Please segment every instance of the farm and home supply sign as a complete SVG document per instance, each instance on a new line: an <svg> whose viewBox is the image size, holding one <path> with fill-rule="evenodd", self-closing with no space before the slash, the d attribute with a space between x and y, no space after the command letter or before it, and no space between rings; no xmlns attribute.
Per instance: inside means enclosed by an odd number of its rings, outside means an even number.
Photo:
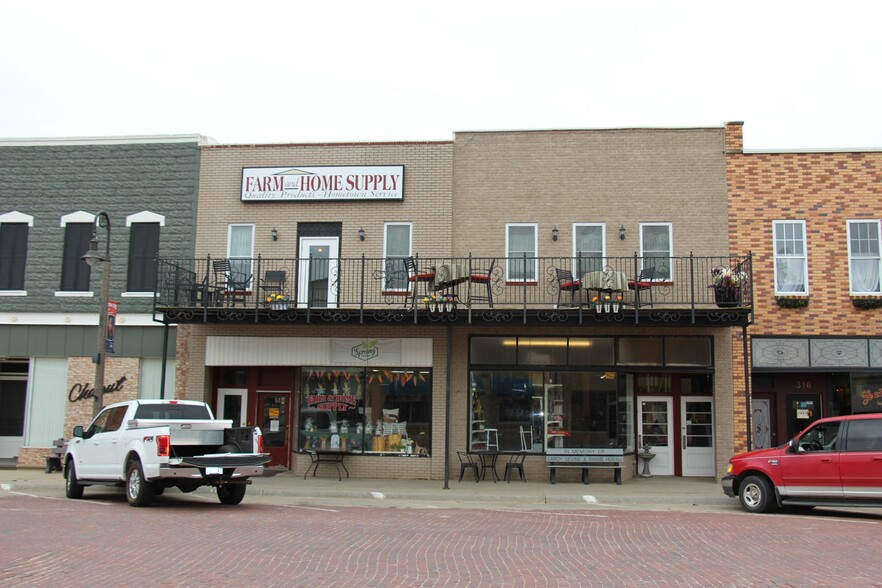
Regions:
<svg viewBox="0 0 882 588"><path fill-rule="evenodd" d="M241 201L312 201L335 200L403 200L403 186L404 166L398 166L362 166L358 167L344 166L306 167L243 168L242 177Z"/></svg>

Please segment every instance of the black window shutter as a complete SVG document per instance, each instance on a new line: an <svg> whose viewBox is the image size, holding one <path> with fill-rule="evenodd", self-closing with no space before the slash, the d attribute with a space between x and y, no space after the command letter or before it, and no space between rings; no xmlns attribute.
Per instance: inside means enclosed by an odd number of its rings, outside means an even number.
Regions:
<svg viewBox="0 0 882 588"><path fill-rule="evenodd" d="M128 292L151 292L155 291L157 275L157 258L159 249L160 223L133 223L131 227L128 266L127 288Z"/></svg>
<svg viewBox="0 0 882 588"><path fill-rule="evenodd" d="M90 290L90 266L81 258L89 249L93 225L92 223L70 223L66 225L65 234L61 285L59 290L71 292ZM106 249L102 249L99 242L99 254L104 255Z"/></svg>
<svg viewBox="0 0 882 588"><path fill-rule="evenodd" d="M27 246L29 226L25 223L2 223L0 227L0 290L24 290L24 280L27 255Z"/></svg>

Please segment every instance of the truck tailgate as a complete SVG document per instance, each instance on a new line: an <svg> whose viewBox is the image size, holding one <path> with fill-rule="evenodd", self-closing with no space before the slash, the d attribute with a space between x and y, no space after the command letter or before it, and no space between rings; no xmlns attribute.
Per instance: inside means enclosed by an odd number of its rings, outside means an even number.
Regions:
<svg viewBox="0 0 882 588"><path fill-rule="evenodd" d="M222 454L207 454L198 456L186 457L181 458L181 463L191 466L200 468L217 467L223 468L238 467L251 467L261 465L271 460L271 456L267 454L241 453L224 453Z"/></svg>

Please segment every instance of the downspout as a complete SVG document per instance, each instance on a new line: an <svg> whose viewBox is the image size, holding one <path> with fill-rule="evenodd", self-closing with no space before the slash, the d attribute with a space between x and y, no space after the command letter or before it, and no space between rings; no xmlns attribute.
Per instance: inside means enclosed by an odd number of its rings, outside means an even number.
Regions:
<svg viewBox="0 0 882 588"><path fill-rule="evenodd" d="M169 329L169 323L165 321L163 331L163 347L161 371L160 396L161 401L165 399L166 368L167 364Z"/></svg>
<svg viewBox="0 0 882 588"><path fill-rule="evenodd" d="M750 451L752 447L751 402L751 397L750 374L747 335L747 327L746 325L742 327L743 357L745 386L745 401L746 421L747 443L747 451Z"/></svg>
<svg viewBox="0 0 882 588"><path fill-rule="evenodd" d="M447 330L447 349L446 372L446 398L445 421L445 438L444 461L445 468L443 489L449 489L450 429L451 391L451 365L452 343L452 326L448 321Z"/></svg>

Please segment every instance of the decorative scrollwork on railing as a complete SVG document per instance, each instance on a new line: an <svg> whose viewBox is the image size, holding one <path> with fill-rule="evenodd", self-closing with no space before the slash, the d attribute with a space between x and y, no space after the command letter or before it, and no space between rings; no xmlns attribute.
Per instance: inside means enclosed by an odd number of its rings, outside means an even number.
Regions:
<svg viewBox="0 0 882 588"><path fill-rule="evenodd" d="M277 311L269 312L268 315L269 320L275 322L293 322L297 321L300 314L301 314L291 309L283 311Z"/></svg>
<svg viewBox="0 0 882 588"><path fill-rule="evenodd" d="M646 314L649 320L655 322L680 322L683 317L683 313L678 311L651 311Z"/></svg>
<svg viewBox="0 0 882 588"><path fill-rule="evenodd" d="M556 311L550 310L552 311L542 311L538 312L536 316L539 321L546 322L564 322L568 321L570 317L570 313L566 312Z"/></svg>
<svg viewBox="0 0 882 588"><path fill-rule="evenodd" d="M723 323L735 322L739 320L740 316L737 312L725 311L723 312L708 312L707 317L708 321L712 322Z"/></svg>
<svg viewBox="0 0 882 588"><path fill-rule="evenodd" d="M594 312L585 316L591 316L596 322L620 322L624 321L625 317L623 313L619 312L613 313L598 313Z"/></svg>
<svg viewBox="0 0 882 588"><path fill-rule="evenodd" d="M327 322L348 322L352 317L352 313L348 311L338 310L323 310L318 312L320 319Z"/></svg>
<svg viewBox="0 0 882 588"><path fill-rule="evenodd" d="M459 316L458 312L455 309L450 311L436 312L428 312L427 318L432 322L453 322L457 321Z"/></svg>
<svg viewBox="0 0 882 588"><path fill-rule="evenodd" d="M485 311L474 312L472 316L488 322L508 322L514 319L514 315L512 311L502 310L483 310Z"/></svg>
<svg viewBox="0 0 882 588"><path fill-rule="evenodd" d="M197 312L192 310L178 311L170 310L165 312L166 322L173 323L180 322L184 323L193 321L196 316ZM201 315L201 310L198 314Z"/></svg>
<svg viewBox="0 0 882 588"><path fill-rule="evenodd" d="M374 319L378 322L403 322L411 313L410 311L400 310L390 310L388 311L378 311L373 314Z"/></svg>
<svg viewBox="0 0 882 588"><path fill-rule="evenodd" d="M241 321L245 319L248 314L247 310L241 309L233 309L229 310L225 309L226 310L219 310L216 315L219 321Z"/></svg>

